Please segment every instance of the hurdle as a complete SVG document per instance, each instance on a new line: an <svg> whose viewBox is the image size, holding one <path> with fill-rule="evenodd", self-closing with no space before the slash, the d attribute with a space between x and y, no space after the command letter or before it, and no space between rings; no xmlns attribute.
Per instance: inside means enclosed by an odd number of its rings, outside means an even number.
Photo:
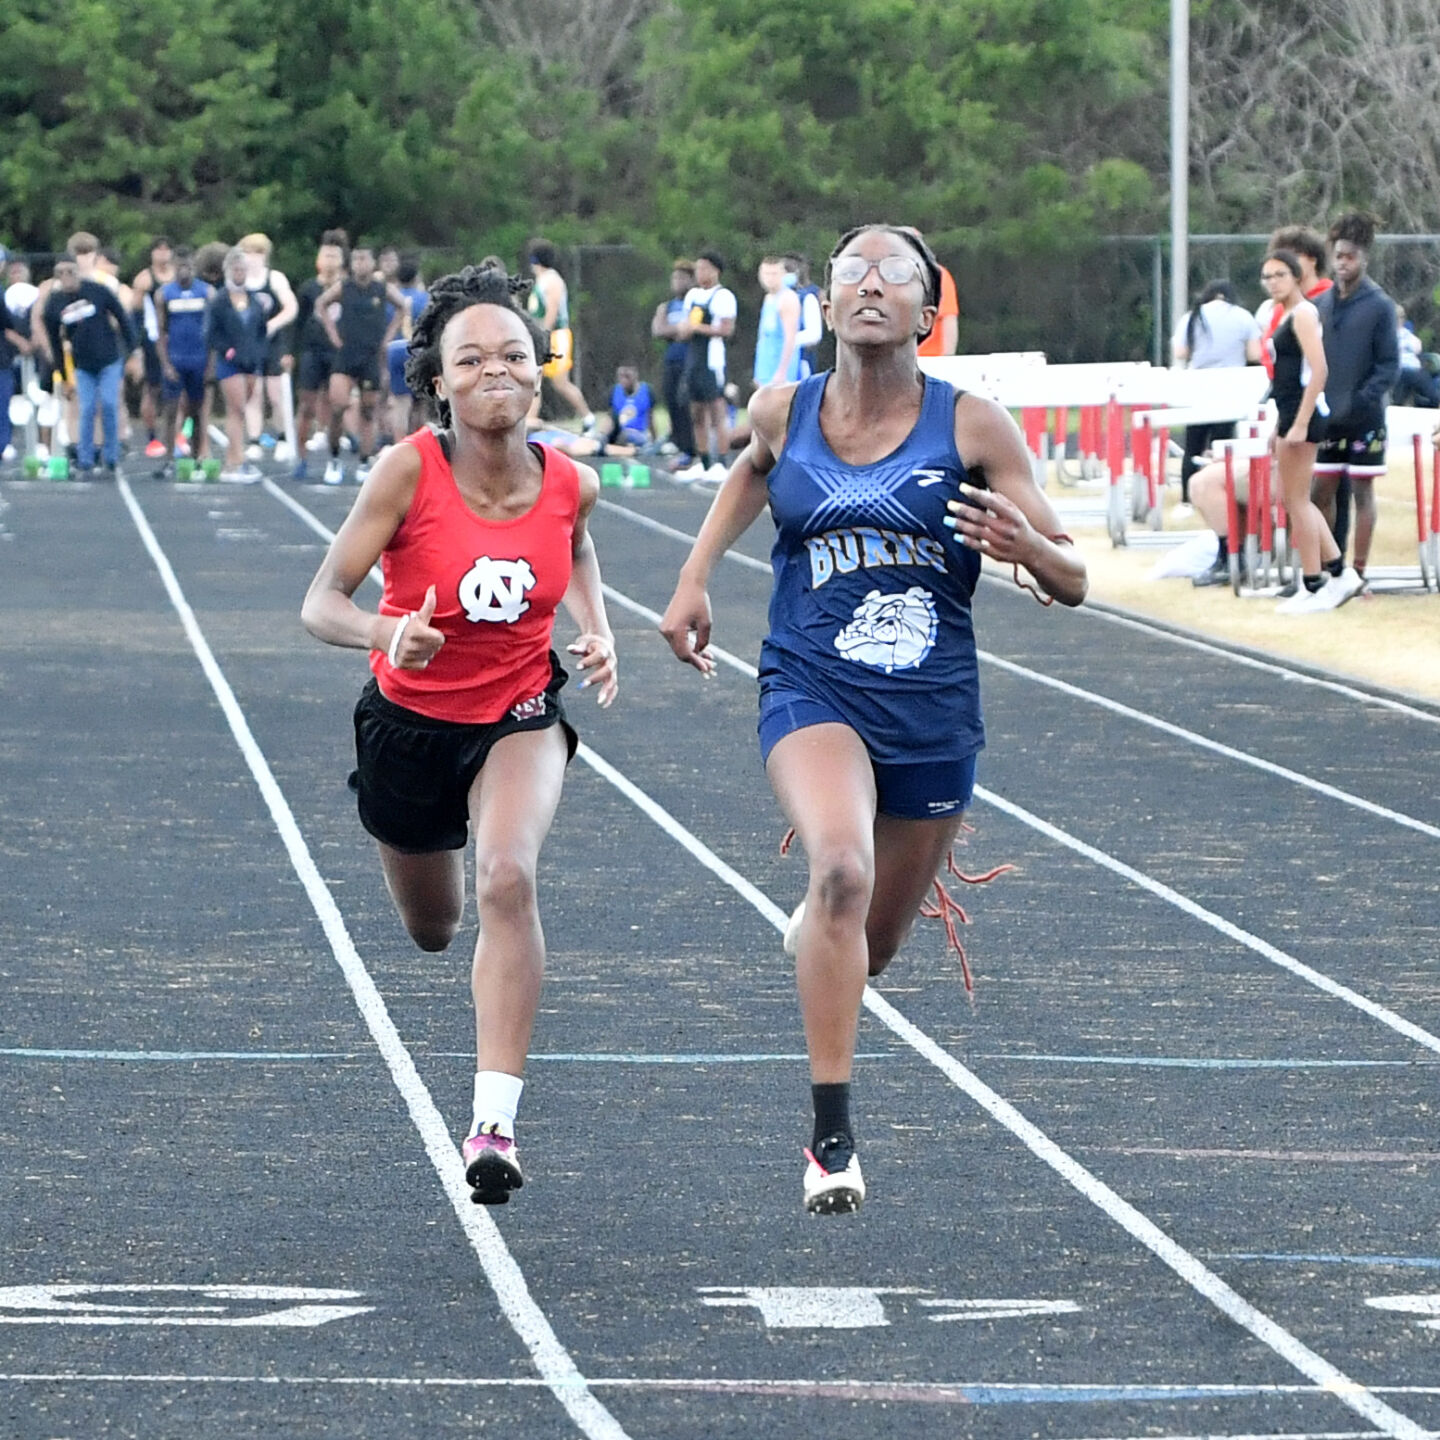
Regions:
<svg viewBox="0 0 1440 1440"><path fill-rule="evenodd" d="M1390 406L1386 413L1387 456L1403 450L1408 451L1413 470L1416 517L1418 585L1421 592L1440 592L1440 520L1440 445L1435 438L1440 412L1416 407ZM1408 589L1414 576L1392 571L1384 576L1386 590ZM1426 460L1430 460L1430 477L1427 485ZM1367 572L1368 581L1374 572Z"/></svg>
<svg viewBox="0 0 1440 1440"><path fill-rule="evenodd" d="M1268 415L1247 425L1248 435L1216 443L1224 459L1228 535L1232 538L1228 558L1231 590L1238 597L1245 593L1264 595L1271 593L1276 584L1283 584L1287 567L1294 568L1288 553L1288 527L1282 504L1277 507L1272 490L1271 419ZM1243 532L1239 523L1236 466L1240 459L1247 461L1248 477L1247 522ZM1243 535L1243 546L1232 543Z"/></svg>

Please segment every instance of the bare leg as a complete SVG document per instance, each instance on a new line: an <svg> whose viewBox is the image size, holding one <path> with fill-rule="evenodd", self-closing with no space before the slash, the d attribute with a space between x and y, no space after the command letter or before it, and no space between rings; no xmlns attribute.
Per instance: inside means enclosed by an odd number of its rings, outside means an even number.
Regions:
<svg viewBox="0 0 1440 1440"><path fill-rule="evenodd" d="M300 391L296 421L297 437L297 458L303 458L307 448L307 444L316 425L320 423L323 406L327 403L324 392L319 390ZM328 423L328 412L326 418Z"/></svg>
<svg viewBox="0 0 1440 1440"><path fill-rule="evenodd" d="M1311 498L1312 475L1317 446L1311 443L1293 446L1282 443L1277 447L1277 467L1292 537L1305 575L1319 575L1322 564L1336 557L1339 552L1323 515Z"/></svg>
<svg viewBox="0 0 1440 1440"><path fill-rule="evenodd" d="M173 454L179 407L184 393L182 389L181 395L173 397L162 394L160 403L159 426L159 437L164 445L166 460L169 461Z"/></svg>
<svg viewBox="0 0 1440 1440"><path fill-rule="evenodd" d="M564 733L558 725L547 730L513 733L496 743L470 792L470 815L476 838L476 897L480 928L472 969L472 990L476 1013L477 1069L522 1076L539 998L545 954L536 896L537 859L559 803L567 757Z"/></svg>
<svg viewBox="0 0 1440 1440"><path fill-rule="evenodd" d="M715 453L719 459L723 461L730 448L730 431L728 402L722 397L710 403L711 413L711 423L715 438Z"/></svg>
<svg viewBox="0 0 1440 1440"><path fill-rule="evenodd" d="M265 394L268 404L271 424L278 437L283 439L284 423L284 378L282 374L265 376L264 385Z"/></svg>
<svg viewBox="0 0 1440 1440"><path fill-rule="evenodd" d="M869 756L856 733L844 725L829 723L806 727L782 738L771 751L766 769L777 797L805 849L810 869L805 916L799 934L796 961L798 989L813 1082L823 1084L850 1080L858 1018L868 971L867 921L875 877L874 844L875 788Z"/></svg>
<svg viewBox="0 0 1440 1440"><path fill-rule="evenodd" d="M464 897L464 850L460 849L415 855L402 853L381 842L379 848L387 887L405 928L419 947L428 952L438 952L448 947L458 930L463 911Z"/></svg>
<svg viewBox="0 0 1440 1440"><path fill-rule="evenodd" d="M868 948L868 972L872 977L882 972L907 938L944 857L959 830L963 818L961 814L933 819L902 819L878 814L875 820L875 881L866 928Z"/></svg>
<svg viewBox="0 0 1440 1440"><path fill-rule="evenodd" d="M1355 568L1363 573L1367 564L1377 518L1373 478L1351 475L1355 522L1352 552Z"/></svg>
<svg viewBox="0 0 1440 1440"><path fill-rule="evenodd" d="M227 468L236 469L244 463L245 438L245 412L253 377L243 374L236 374L221 380L220 385L226 406Z"/></svg>
<svg viewBox="0 0 1440 1440"><path fill-rule="evenodd" d="M1341 476L1334 473L1314 474L1311 483L1311 497L1333 537L1336 523L1337 507L1337 494Z"/></svg>
<svg viewBox="0 0 1440 1440"><path fill-rule="evenodd" d="M360 413L359 434L360 452L359 459L364 460L373 457L375 446L375 412L377 392L362 389L359 401Z"/></svg>
<svg viewBox="0 0 1440 1440"><path fill-rule="evenodd" d="M332 457L340 454L340 442L345 419L345 412L350 402L353 381L349 375L334 373L330 378L328 388L329 407L328 438Z"/></svg>
<svg viewBox="0 0 1440 1440"><path fill-rule="evenodd" d="M696 447L695 460L700 460L709 454L715 453L711 447L713 443L709 430L709 413L707 405L702 402L691 402L692 426Z"/></svg>
<svg viewBox="0 0 1440 1440"><path fill-rule="evenodd" d="M254 385L247 399L245 414L245 437L250 442L257 441L263 430L264 420L264 395L265 387L263 381Z"/></svg>

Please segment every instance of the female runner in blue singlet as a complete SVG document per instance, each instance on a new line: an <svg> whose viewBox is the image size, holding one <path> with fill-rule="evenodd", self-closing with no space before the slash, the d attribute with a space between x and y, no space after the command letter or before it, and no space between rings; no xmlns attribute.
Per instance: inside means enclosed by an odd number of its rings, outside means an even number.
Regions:
<svg viewBox="0 0 1440 1440"><path fill-rule="evenodd" d="M807 1211L836 1214L858 1209L865 1194L849 1112L849 1081L866 976L880 974L905 939L969 803L983 732L970 604L983 556L1025 567L1048 595L1072 607L1087 593L1085 570L1036 484L1022 436L1004 408L920 373L915 350L938 313L939 266L923 240L906 226L866 225L844 235L829 259L822 311L837 340L836 368L799 382L765 387L750 402L754 438L715 497L660 627L678 658L708 675L711 614L706 587L712 566L770 503L777 529L772 558L775 579L760 669L760 740L768 777L809 858L808 892L789 929L811 1069L815 1121L803 1189Z"/></svg>

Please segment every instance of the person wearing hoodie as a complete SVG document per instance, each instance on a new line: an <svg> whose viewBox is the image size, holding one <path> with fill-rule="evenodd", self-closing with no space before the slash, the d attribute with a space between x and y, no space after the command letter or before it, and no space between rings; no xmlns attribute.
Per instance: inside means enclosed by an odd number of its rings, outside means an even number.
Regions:
<svg viewBox="0 0 1440 1440"><path fill-rule="evenodd" d="M1352 489L1355 517L1353 568L1363 579L1376 523L1374 481L1386 473L1386 404L1399 370L1396 310L1392 299L1367 275L1368 259L1375 238L1376 222L1372 216L1353 211L1341 216L1330 229L1329 238L1336 286L1315 301L1321 322L1328 374L1324 390L1330 414L1314 468L1314 499L1329 523L1344 556L1346 526L1337 524L1337 493L1345 480Z"/></svg>

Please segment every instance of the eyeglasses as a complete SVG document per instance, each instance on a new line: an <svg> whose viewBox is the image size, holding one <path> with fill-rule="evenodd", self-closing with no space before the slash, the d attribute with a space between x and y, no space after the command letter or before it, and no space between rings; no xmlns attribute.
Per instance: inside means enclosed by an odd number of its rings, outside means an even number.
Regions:
<svg viewBox="0 0 1440 1440"><path fill-rule="evenodd" d="M868 276L871 269L878 269L881 280L887 284L898 285L906 283L921 273L920 263L912 257L897 255L887 256L877 261L868 260L861 256L851 255L835 261L831 269L831 276L834 281L844 285L857 285Z"/></svg>

